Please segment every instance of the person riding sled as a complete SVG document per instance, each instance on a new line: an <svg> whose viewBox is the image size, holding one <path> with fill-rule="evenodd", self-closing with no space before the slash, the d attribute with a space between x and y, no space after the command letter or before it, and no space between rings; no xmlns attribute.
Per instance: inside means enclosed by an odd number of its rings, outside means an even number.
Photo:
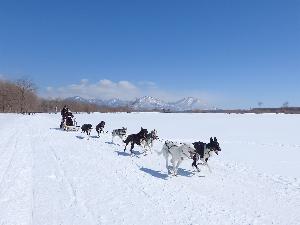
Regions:
<svg viewBox="0 0 300 225"><path fill-rule="evenodd" d="M62 108L61 113L61 115L63 119L66 118L68 111L68 109L66 105Z"/></svg>

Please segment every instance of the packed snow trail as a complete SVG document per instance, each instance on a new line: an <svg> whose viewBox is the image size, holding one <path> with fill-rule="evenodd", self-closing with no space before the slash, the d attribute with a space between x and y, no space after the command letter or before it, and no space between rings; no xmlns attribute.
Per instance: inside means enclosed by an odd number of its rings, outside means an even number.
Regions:
<svg viewBox="0 0 300 225"><path fill-rule="evenodd" d="M132 157L127 152L123 152L124 147L120 140L115 139L116 144L111 144L111 133L106 133L97 138L94 129L89 140L81 132L65 132L57 128L60 120L60 115L39 114L31 116L1 114L0 119L1 126L0 135L0 224L11 225L36 225L123 224L275 224L299 224L300 199L299 168L300 144L295 133L295 122L300 122L299 117L275 115L254 115L235 116L221 115L162 114L152 113L126 114L86 114L76 115L79 124L92 123L94 128L101 120L107 121L106 131L127 126L130 134L138 131L142 125L149 130L156 128L161 138L184 141L205 140L214 135L218 137L222 148L220 155L211 159L212 174L203 166L200 173L193 172L190 160L184 161L180 167L178 177L171 177L167 175L164 158L154 152L145 156L137 153L142 149L135 147L136 156ZM279 130L274 130L274 123L271 128L264 127L271 122L277 123ZM162 143L156 141L154 149L160 151ZM211 128L212 121L218 121L219 127ZM208 129L199 129L200 124Z"/></svg>
<svg viewBox="0 0 300 225"><path fill-rule="evenodd" d="M1 139L0 146L0 224L14 224L19 225L32 224L32 214L33 196L32 192L33 188L32 183L32 156L30 146L31 136L26 132L29 125L29 120L26 119L23 121L18 117L11 115L6 116L4 119L2 114L1 117L1 125L0 135Z"/></svg>

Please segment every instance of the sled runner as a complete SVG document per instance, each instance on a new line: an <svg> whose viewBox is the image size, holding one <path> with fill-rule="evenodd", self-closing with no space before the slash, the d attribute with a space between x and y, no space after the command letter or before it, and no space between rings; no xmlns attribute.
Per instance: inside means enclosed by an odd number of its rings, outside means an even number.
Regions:
<svg viewBox="0 0 300 225"><path fill-rule="evenodd" d="M80 128L81 127L76 125L70 126L68 126L64 124L63 129L66 131L78 131Z"/></svg>

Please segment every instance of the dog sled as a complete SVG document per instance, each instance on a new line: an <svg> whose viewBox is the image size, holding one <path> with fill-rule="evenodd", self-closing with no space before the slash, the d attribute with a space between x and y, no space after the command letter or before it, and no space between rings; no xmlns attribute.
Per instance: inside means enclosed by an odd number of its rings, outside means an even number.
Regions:
<svg viewBox="0 0 300 225"><path fill-rule="evenodd" d="M80 126L78 126L76 120L71 118L66 118L68 119L63 119L63 121L61 123L60 128L64 130L65 131L78 131L80 128Z"/></svg>
<svg viewBox="0 0 300 225"><path fill-rule="evenodd" d="M63 128L65 131L78 131L80 128L81 127L76 125L70 126L64 125Z"/></svg>

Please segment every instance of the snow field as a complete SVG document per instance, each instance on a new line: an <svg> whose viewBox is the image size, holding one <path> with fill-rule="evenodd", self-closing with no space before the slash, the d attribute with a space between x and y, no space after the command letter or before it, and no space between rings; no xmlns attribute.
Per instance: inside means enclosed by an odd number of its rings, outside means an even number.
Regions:
<svg viewBox="0 0 300 225"><path fill-rule="evenodd" d="M300 224L300 165L299 161L300 151L299 127L300 119L298 115L274 115L194 114L124 113L108 114L75 114L78 124L91 123L95 127L103 119L106 123L106 133L97 138L95 129L89 140L81 132L67 132L59 130L60 115L48 114L39 114L31 116L0 114L0 224L10 225L41 224L63 224L67 225L86 224ZM120 139L116 138L115 145L111 143L111 130L127 126L129 134L138 132L141 126L149 130L156 129L160 138L178 141L208 141L210 136L217 136L223 151L209 161L212 173L202 166L199 174L191 169L191 160L184 161L180 166L178 177L168 177L164 158L154 153L161 150L162 142L155 142L153 153L143 157L140 146L134 149L138 156L131 157L127 152L123 152L124 147Z"/></svg>

